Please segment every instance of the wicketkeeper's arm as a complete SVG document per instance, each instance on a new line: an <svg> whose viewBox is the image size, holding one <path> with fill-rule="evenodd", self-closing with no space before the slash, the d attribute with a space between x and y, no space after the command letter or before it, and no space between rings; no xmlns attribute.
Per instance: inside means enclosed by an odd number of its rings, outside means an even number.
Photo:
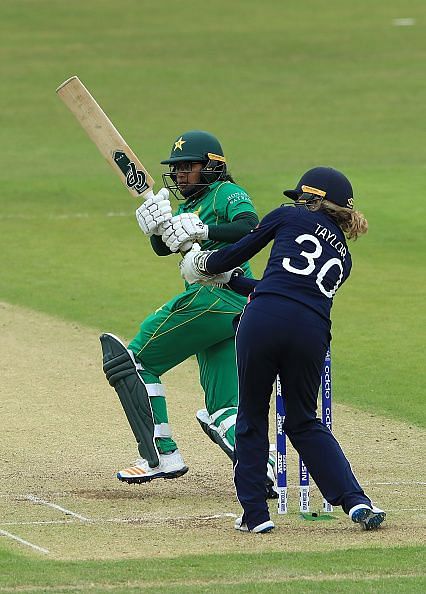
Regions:
<svg viewBox="0 0 426 594"><path fill-rule="evenodd" d="M227 284L230 289L239 294L244 296L248 296L254 290L256 286L259 281L255 279L245 277L242 269L238 268L233 271L230 279Z"/></svg>
<svg viewBox="0 0 426 594"><path fill-rule="evenodd" d="M200 263L203 267L202 272L215 275L224 271L231 270L249 260L264 248L268 243L274 239L277 230L282 222L282 216L281 209L276 209L264 217L260 224L247 235L234 244L212 252L201 259L200 255Z"/></svg>

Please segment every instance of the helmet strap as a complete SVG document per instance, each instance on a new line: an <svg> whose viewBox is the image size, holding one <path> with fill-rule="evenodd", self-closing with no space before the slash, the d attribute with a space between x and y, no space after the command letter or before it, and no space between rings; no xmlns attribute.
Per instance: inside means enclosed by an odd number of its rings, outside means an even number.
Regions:
<svg viewBox="0 0 426 594"><path fill-rule="evenodd" d="M297 206L304 206L309 209L309 206L318 205L325 199L323 197L316 194L306 193L308 192L303 192L298 198L295 202L296 207Z"/></svg>

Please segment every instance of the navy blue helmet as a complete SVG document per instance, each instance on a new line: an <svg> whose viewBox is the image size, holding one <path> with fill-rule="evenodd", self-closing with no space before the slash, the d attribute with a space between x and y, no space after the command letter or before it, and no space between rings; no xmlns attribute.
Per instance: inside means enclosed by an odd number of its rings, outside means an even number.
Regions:
<svg viewBox="0 0 426 594"><path fill-rule="evenodd" d="M334 203L342 207L352 209L353 207L353 192L351 184L344 174L330 167L316 167L303 174L295 189L291 190L285 190L283 194L296 201L304 193L312 194L319 197Z"/></svg>

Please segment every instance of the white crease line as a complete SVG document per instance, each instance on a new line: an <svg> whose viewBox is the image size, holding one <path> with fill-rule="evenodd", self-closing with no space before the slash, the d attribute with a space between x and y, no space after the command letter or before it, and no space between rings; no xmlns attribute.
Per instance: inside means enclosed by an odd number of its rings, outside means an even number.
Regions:
<svg viewBox="0 0 426 594"><path fill-rule="evenodd" d="M90 521L91 526L92 525L111 523L125 524L130 523L148 523L146 524L164 523L176 521L191 521L198 520L205 521L226 518L236 518L239 516L234 513L222 513L224 514L219 514L204 516L188 516L166 517L151 517L147 516L143 517L127 518L117 518L95 519ZM45 521L0 522L0 525L5 526L40 525L76 524L75 520L43 520Z"/></svg>
<svg viewBox="0 0 426 594"><path fill-rule="evenodd" d="M76 524L75 520L69 519L71 520L47 520L25 521L14 521L0 522L0 525L5 526L14 526L37 525L53 525L72 524Z"/></svg>
<svg viewBox="0 0 426 594"><path fill-rule="evenodd" d="M12 539L20 543L30 547L36 550L45 554L49 554L49 550L38 546L23 539L13 534L3 530L0 530L0 535L2 535Z"/></svg>
<svg viewBox="0 0 426 594"><path fill-rule="evenodd" d="M90 522L90 519L58 505L39 498L31 494L29 494L24 497L25 499L37 504L45 505L54 509L56 509L68 515L70 515L79 519L86 522Z"/></svg>
<svg viewBox="0 0 426 594"><path fill-rule="evenodd" d="M196 520L205 521L216 519L229 518L237 518L239 514L229 513L206 516L192 516L170 517L159 517L155 518L146 516L145 517L125 518L111 518L91 520L89 525L102 525L110 523L120 524L139 523L145 523L148 525L164 523L175 521L192 521ZM0 522L1 526L24 526L47 525L75 525L80 524L71 518L70 520L56 520L30 521ZM395 508L391 509L386 509L386 513L418 512L426 513L426 508ZM338 513L342 510L336 510L332 513Z"/></svg>
<svg viewBox="0 0 426 594"><path fill-rule="evenodd" d="M379 482L361 481L363 485L370 487L381 486L403 486L407 487L412 486L426 486L426 482L418 481L393 481L395 482L387 481ZM287 487L290 489L298 489L300 488L298 484L291 484ZM314 490L318 490L317 484L313 483L309 486Z"/></svg>
<svg viewBox="0 0 426 594"><path fill-rule="evenodd" d="M125 518L115 518L103 520L99 521L102 523L104 522L119 523L146 522L149 523L163 523L177 521L181 521L208 520L226 518L235 518L240 517L234 513L224 513L220 514L205 516L188 516L166 517L153 517Z"/></svg>
<svg viewBox="0 0 426 594"><path fill-rule="evenodd" d="M393 19L393 25L396 26L414 26L416 22L414 18L409 17L407 18L399 18Z"/></svg>
<svg viewBox="0 0 426 594"><path fill-rule="evenodd" d="M420 486L425 486L426 482L416 481L408 481L386 482L374 482L376 483L366 481L366 482L362 483L369 486L402 486L406 485L407 486L411 485Z"/></svg>
<svg viewBox="0 0 426 594"><path fill-rule="evenodd" d="M426 508L401 508L399 509L386 509L385 511L390 513L401 512L426 512Z"/></svg>

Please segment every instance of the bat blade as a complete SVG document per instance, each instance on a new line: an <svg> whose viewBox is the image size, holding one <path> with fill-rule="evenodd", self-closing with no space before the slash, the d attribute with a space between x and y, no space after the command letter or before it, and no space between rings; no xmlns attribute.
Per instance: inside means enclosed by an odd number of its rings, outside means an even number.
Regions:
<svg viewBox="0 0 426 594"><path fill-rule="evenodd" d="M139 159L131 149L108 117L88 90L77 76L73 76L62 83L56 90L59 97L74 115L81 126L133 196L145 198L155 185L153 179Z"/></svg>

